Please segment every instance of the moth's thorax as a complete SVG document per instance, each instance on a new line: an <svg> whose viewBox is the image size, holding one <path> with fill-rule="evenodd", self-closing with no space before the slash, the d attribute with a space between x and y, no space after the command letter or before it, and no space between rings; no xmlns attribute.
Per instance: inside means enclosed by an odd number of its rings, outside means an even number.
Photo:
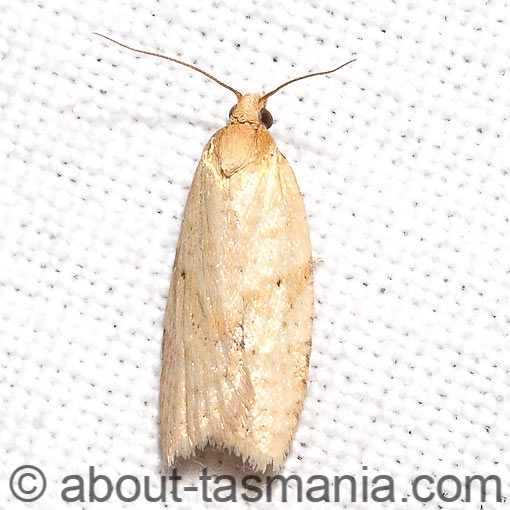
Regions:
<svg viewBox="0 0 510 510"><path fill-rule="evenodd" d="M270 160L278 154L275 142L268 130L259 122L239 122L230 120L227 125L220 129L211 139L206 150L214 164L216 171L220 171L224 178L228 178L240 171L250 166L256 171L263 172L268 165Z"/></svg>
<svg viewBox="0 0 510 510"><path fill-rule="evenodd" d="M243 95L239 100L237 104L233 109L229 119L229 124L244 123L259 125L260 123L259 115L261 111L265 106L266 102L263 98L263 94L257 93Z"/></svg>

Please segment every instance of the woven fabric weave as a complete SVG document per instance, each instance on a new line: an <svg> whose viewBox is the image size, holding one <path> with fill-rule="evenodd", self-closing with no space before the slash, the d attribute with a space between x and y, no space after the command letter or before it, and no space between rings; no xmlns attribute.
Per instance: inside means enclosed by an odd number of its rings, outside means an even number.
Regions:
<svg viewBox="0 0 510 510"><path fill-rule="evenodd" d="M204 144L225 122L236 97L203 76L176 64L127 51L91 34L99 31L139 48L164 53L194 63L242 92L268 90L300 74L332 68L354 57L359 60L335 74L294 83L271 98L268 107L277 123L270 130L293 168L305 198L315 258L316 306L309 386L301 419L283 475L316 476L352 475L359 481L357 502L351 504L348 490L341 499L346 508L367 508L360 500L362 477L394 476L396 502L371 503L370 508L440 508L446 504L437 496L430 504L413 501L410 484L417 475L430 475L435 482L422 487L435 492L441 475L456 475L464 482L465 475L501 476L503 495L509 495L510 368L509 163L508 26L510 14L508 2L317 1L213 2L17 2L0 5L0 159L0 367L0 498L10 508L28 508L9 491L9 476L21 464L37 465L47 475L47 491L33 507L69 508L62 499L63 477L72 474L87 475L90 466L115 481L122 475L149 476L153 492L163 471L158 435L158 402L162 319L185 198ZM208 451L180 467L184 483L197 485L202 463L213 473L245 473L238 458ZM182 492L178 508L224 508L224 503L204 503L198 493ZM147 501L124 502L112 495L106 508L147 509ZM472 503L464 496L456 508L482 508L473 488ZM284 504L238 502L239 507L281 508ZM489 483L486 498L495 508L496 489ZM444 483L446 498L457 491L454 483ZM294 502L298 488L293 481L288 500Z"/></svg>

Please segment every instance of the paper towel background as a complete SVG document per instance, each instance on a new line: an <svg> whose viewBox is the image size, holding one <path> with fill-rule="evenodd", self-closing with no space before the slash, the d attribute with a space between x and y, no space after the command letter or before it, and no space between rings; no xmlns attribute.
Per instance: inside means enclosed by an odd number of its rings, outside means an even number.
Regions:
<svg viewBox="0 0 510 510"><path fill-rule="evenodd" d="M419 475L501 475L504 495L510 495L509 289L510 285L508 177L509 95L508 3L503 1L255 2L135 2L13 2L0 6L0 158L0 300L0 497L11 508L64 508L59 481L68 474L86 474L89 465L114 479L126 474L152 476L154 491L161 468L157 423L158 384L163 313L184 201L204 143L226 120L234 95L198 74L166 61L137 55L91 35L96 30L138 47L168 54L195 63L241 91L267 90L302 73L328 69L356 56L359 61L339 73L294 84L270 99L269 108L277 122L270 131L293 167L305 197L315 256L323 260L316 267L316 316L309 388L299 428L283 474L358 476L394 475L397 501L408 495L412 478ZM48 478L48 490L39 503L24 506L9 493L9 474L22 463L40 466ZM240 462L222 454L206 454L212 472L221 460L228 464L216 472L236 473ZM197 494L181 492L183 502L171 508L203 508ZM182 466L187 484L197 483L198 462ZM125 504L113 496L108 508L148 508L144 500ZM369 505L375 508L421 508L421 504L413 501ZM475 492L474 503L457 503L456 508L482 508ZM350 504L346 491L345 508L366 508L362 503ZM439 508L445 505L438 498L424 507ZM495 502L492 485L487 498Z"/></svg>

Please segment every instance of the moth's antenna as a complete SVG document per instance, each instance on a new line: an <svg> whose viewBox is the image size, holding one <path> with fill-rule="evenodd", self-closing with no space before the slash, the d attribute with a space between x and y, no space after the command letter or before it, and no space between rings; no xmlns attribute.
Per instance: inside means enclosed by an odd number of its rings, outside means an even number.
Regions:
<svg viewBox="0 0 510 510"><path fill-rule="evenodd" d="M233 92L236 96L238 100L242 97L242 94L238 91L222 82L207 72L193 65L165 55L148 51L138 49L130 47L107 36L94 32L94 34L104 38L120 46L133 51L152 56L163 58L171 61L185 66L201 73L214 81L225 88Z"/></svg>
<svg viewBox="0 0 510 510"><path fill-rule="evenodd" d="M284 83L262 97L261 100L265 100L275 93L280 90L284 87L290 84L303 79L312 77L320 75L324 75L332 73L350 64L357 59L353 59L349 61L334 69L327 71L322 72L318 72L302 76L291 80Z"/></svg>

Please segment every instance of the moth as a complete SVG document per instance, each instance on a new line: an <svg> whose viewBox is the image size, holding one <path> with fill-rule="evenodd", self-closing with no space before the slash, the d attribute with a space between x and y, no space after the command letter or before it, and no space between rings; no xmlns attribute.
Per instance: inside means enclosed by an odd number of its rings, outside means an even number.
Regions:
<svg viewBox="0 0 510 510"><path fill-rule="evenodd" d="M208 444L234 452L255 470L280 469L289 451L301 411L307 384L314 307L312 250L303 198L290 165L281 153L269 132L273 119L266 106L269 97L289 84L309 77L331 73L349 64L352 60L334 69L295 78L266 93L243 94L195 66L167 56L129 47L106 36L101 36L130 50L167 59L198 71L235 94L237 103L231 108L227 124L213 135L204 148L186 202L164 319L159 423L163 456L168 465L173 465L178 457L187 458Z"/></svg>

